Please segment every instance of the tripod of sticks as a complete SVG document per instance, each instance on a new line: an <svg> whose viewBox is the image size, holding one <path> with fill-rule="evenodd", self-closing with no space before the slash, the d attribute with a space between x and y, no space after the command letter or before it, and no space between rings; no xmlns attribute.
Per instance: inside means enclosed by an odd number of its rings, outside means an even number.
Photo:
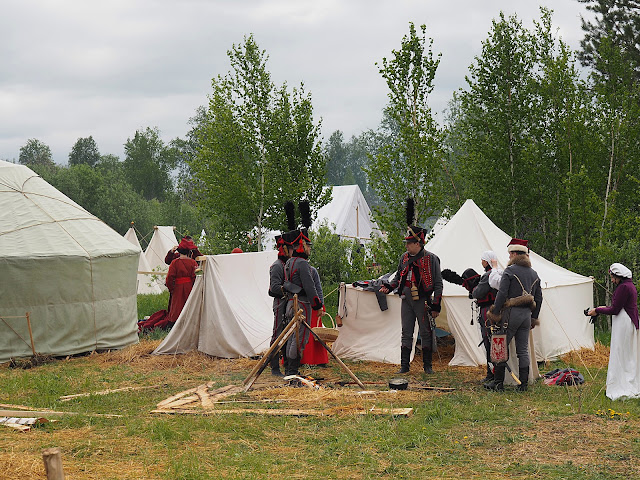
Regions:
<svg viewBox="0 0 640 480"><path fill-rule="evenodd" d="M268 350L243 382L245 393L249 390L274 356L276 356L284 346L292 335L296 335L297 340L299 337L301 327L306 327L316 339L349 375L364 391L364 385L348 367L334 353L331 349L313 330L306 321L304 311L299 307L297 293L293 298L293 309L295 313L292 319L286 326L282 332L276 339Z"/></svg>

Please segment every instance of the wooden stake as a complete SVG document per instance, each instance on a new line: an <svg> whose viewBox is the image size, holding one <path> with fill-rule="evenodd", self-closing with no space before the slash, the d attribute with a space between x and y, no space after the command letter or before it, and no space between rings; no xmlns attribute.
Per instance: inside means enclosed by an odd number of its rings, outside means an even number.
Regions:
<svg viewBox="0 0 640 480"><path fill-rule="evenodd" d="M27 324L30 337L31 346L32 350L33 356L36 356L36 354L33 337L31 325L30 320L30 312L26 312L25 317L26 315Z"/></svg>
<svg viewBox="0 0 640 480"><path fill-rule="evenodd" d="M303 319L302 323L309 329L311 333L316 339L333 357L339 364L349 375L363 390L365 390L365 386L349 368L342 362L326 344L312 329Z"/></svg>
<svg viewBox="0 0 640 480"><path fill-rule="evenodd" d="M64 480L64 476L61 455L60 448L49 448L42 451L46 475L48 480Z"/></svg>

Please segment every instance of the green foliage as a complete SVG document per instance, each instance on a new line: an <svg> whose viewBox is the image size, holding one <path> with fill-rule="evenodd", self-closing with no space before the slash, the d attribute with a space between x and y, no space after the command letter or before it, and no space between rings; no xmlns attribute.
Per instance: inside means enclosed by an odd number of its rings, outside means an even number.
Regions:
<svg viewBox="0 0 640 480"><path fill-rule="evenodd" d="M326 160L319 144L319 124L314 124L311 96L305 92L303 84L289 92L286 84L276 88L266 67L268 58L265 51L261 50L252 36L248 36L242 45L234 45L228 53L232 69L227 75L214 78L206 118L200 120L196 132L196 155L189 163L197 179L194 188L198 204L211 220L217 243L242 245L249 236L256 237L256 249L262 250L262 236L267 229L277 230L286 227L283 206L287 200L296 202L306 197L310 202L312 211L327 203L329 194L322 191Z"/></svg>
<svg viewBox="0 0 640 480"><path fill-rule="evenodd" d="M137 304L138 318L141 319L163 309L167 309L169 297L169 292L166 291L160 294L137 294Z"/></svg>
<svg viewBox="0 0 640 480"><path fill-rule="evenodd" d="M35 166L46 167L54 167L55 165L52 158L50 147L37 139L29 139L25 145L20 148L19 159L19 163L31 167Z"/></svg>
<svg viewBox="0 0 640 480"><path fill-rule="evenodd" d="M73 146L71 151L69 154L69 165L72 166L84 164L94 167L99 162L101 158L97 145L92 136L87 137L89 138L79 138Z"/></svg>
<svg viewBox="0 0 640 480"><path fill-rule="evenodd" d="M404 205L407 197L415 199L417 222L422 225L428 218L440 213L443 208L442 192L446 179L443 172L442 133L432 116L428 103L428 97L433 89L433 82L440 58L434 58L431 48L432 40L427 43L425 25L421 27L421 37L416 31L414 24L410 22L410 34L402 38L401 50L393 50L391 59L383 58L382 65L379 69L389 88L389 103L386 111L395 134L390 143L383 146L367 167L370 184L381 200L382 206L374 208L374 217L382 230L392 232L401 230L405 225Z"/></svg>
<svg viewBox="0 0 640 480"><path fill-rule="evenodd" d="M585 35L581 43L582 48L578 55L583 64L589 66L606 75L606 65L610 60L601 48L604 42L609 42L615 45L624 58L625 63L632 64L635 78L640 78L640 48L637 40L640 35L640 3L635 0L577 0L581 3L586 4L586 8L595 13L596 17L594 22L582 20L582 25Z"/></svg>
<svg viewBox="0 0 640 480"><path fill-rule="evenodd" d="M137 193L147 200L157 199L161 201L166 198L167 192L171 192L173 188L170 172L176 165L177 152L173 149L164 145L158 129L148 127L143 131L137 130L132 140L128 138L125 147L125 158L123 164L125 173L128 181Z"/></svg>

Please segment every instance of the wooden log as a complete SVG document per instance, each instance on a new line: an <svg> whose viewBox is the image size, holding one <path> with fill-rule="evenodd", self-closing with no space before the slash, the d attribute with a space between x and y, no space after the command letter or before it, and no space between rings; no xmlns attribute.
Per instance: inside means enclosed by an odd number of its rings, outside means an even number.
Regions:
<svg viewBox="0 0 640 480"><path fill-rule="evenodd" d="M46 472L47 480L64 480L64 474L63 470L61 453L59 448L50 448L43 450L42 454Z"/></svg>

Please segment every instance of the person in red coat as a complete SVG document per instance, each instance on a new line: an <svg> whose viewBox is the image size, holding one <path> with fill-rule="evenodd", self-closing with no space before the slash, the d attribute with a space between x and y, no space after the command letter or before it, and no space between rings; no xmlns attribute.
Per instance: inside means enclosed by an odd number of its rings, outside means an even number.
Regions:
<svg viewBox="0 0 640 480"><path fill-rule="evenodd" d="M171 325L177 320L187 300L195 281L195 272L198 265L196 261L189 257L189 248L181 242L177 250L180 256L172 261L167 274L166 285L170 293L171 299L167 321Z"/></svg>

